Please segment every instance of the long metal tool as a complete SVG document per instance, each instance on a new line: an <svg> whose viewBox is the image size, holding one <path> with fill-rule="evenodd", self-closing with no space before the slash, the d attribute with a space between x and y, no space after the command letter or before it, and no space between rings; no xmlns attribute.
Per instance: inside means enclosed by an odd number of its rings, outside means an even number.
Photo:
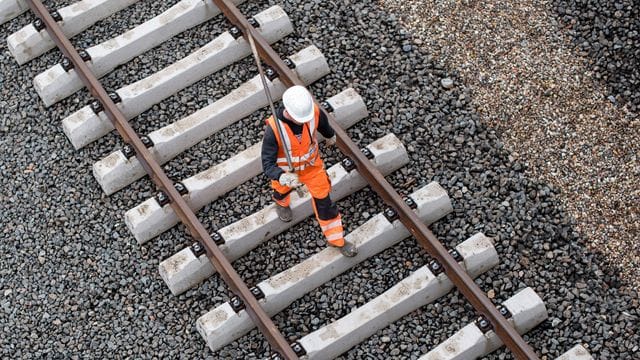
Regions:
<svg viewBox="0 0 640 360"><path fill-rule="evenodd" d="M145 169L154 183L169 197L171 206L180 219L184 223L192 237L203 245L210 261L231 290L243 301L246 311L268 341L273 349L277 351L287 359L299 359L286 340L263 309L249 289L233 268L181 195L175 188L173 183L143 143L122 113L109 96L99 81L87 66L57 23L40 0L27 0L29 7L44 23L50 36L65 56L73 63L74 69L92 95L99 101L99 105L112 123L125 142L133 148L138 159Z"/></svg>
<svg viewBox="0 0 640 360"><path fill-rule="evenodd" d="M259 55L255 45L254 37L250 34L247 34L247 38L251 48L261 79L266 96L268 100L271 112L283 147L288 166L291 172L295 172L290 152L284 140L284 132L276 113L272 96L268 86ZM295 188L299 196L303 196L302 190L300 186Z"/></svg>
<svg viewBox="0 0 640 360"><path fill-rule="evenodd" d="M536 354L484 293L450 254L447 250L386 180L382 174L376 169L342 128L338 126L332 115L323 109L336 133L338 146L345 155L352 159L360 173L383 200L396 211L400 220L430 255L440 263L449 278L477 311L488 320L499 337L518 359L538 359ZM233 24L242 30L244 36L252 36L255 40L261 58L278 73L280 79L286 86L304 85L265 40L247 21L243 15L230 0L212 0Z"/></svg>

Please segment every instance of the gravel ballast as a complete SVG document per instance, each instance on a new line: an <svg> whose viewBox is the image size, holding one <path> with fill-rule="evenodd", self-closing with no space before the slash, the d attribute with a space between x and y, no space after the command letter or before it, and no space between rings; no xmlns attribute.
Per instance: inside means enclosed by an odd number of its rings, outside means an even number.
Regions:
<svg viewBox="0 0 640 360"><path fill-rule="evenodd" d="M640 162L640 118L629 107L613 104L602 84L598 82L589 59L577 55L571 44L572 38L556 20L552 2L524 1L507 3L499 1L468 2L384 1L384 5L406 15L403 20L434 55L456 70L471 90L473 104L477 109L482 121L498 131L512 158L529 165L533 176L561 189L560 199L564 207L576 221L576 228L587 241L591 250L602 253L613 266L619 267L625 279L638 289L640 285L640 243L636 240L640 230Z"/></svg>
<svg viewBox="0 0 640 360"><path fill-rule="evenodd" d="M492 127L474 110L472 94L455 67L434 56L433 50L400 24L398 15L381 8L376 1L287 1L280 4L291 17L297 32L274 47L281 54L289 54L313 43L322 50L333 72L310 88L318 98L326 98L352 85L365 99L371 116L348 132L362 146L392 131L405 143L412 163L388 177L393 186L408 193L434 180L439 181L452 197L454 212L431 227L444 244L450 248L479 231L494 237L501 264L476 281L499 303L529 285L546 301L550 319L524 338L544 357L552 359L580 342L598 359L637 359L640 346L638 296L599 255L593 255L562 204L561 189L535 179L524 162L508 152ZM19 68L11 57L4 41L0 45L0 291L2 357L31 359L128 357L137 358L265 358L269 345L256 330L214 354L195 331L195 319L230 296L218 275L178 297L173 297L156 271L159 262L190 243L181 225L140 247L123 224L123 213L156 192L147 178L109 197L103 195L91 172L92 163L123 144L114 133L76 152L61 131L60 120L89 101L85 90L46 110L31 84L32 77L61 59L56 50ZM295 340L376 297L430 259L412 239L407 239L303 297L273 319L288 339ZM471 308L456 291L380 331L341 357L346 359L377 358L417 358L475 318ZM183 90L135 119L133 125L142 134L161 127L208 104L256 74L251 59L246 59ZM292 230L278 236L233 264L250 287L325 247L317 223L310 218ZM224 130L164 166L173 180L189 176L229 157L261 139L264 109ZM145 77L193 51L230 26L219 17L184 33L108 75L103 81L110 90ZM210 230L229 224L270 203L267 181L262 175L233 190L197 214ZM88 47L119 33L118 27L131 27L176 3L143 1L97 24L73 41L79 47ZM369 190L363 190L338 203L350 231L384 208L382 202ZM0 27L2 39L34 18L27 13ZM253 1L240 7L245 14L255 14L275 2ZM331 148L324 157L329 165L342 158ZM504 348L488 357L494 359L512 358Z"/></svg>

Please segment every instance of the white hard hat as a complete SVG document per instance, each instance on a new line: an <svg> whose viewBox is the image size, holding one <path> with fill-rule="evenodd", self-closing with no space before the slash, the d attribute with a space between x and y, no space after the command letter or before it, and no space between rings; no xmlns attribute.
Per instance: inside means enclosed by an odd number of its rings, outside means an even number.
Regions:
<svg viewBox="0 0 640 360"><path fill-rule="evenodd" d="M289 88L283 94L282 98L284 106L289 115L296 121L300 123L305 123L311 121L314 116L314 109L312 96L305 87L297 85Z"/></svg>

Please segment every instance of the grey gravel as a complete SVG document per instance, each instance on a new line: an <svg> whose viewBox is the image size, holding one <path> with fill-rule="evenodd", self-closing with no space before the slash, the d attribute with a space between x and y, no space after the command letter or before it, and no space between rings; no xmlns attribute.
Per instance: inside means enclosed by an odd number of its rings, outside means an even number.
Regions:
<svg viewBox="0 0 640 360"><path fill-rule="evenodd" d="M551 1L532 1L506 2L494 0L482 2L436 2L421 0L404 1L386 0L382 4L403 14L403 22L415 32L416 40L428 44L430 52L457 70L472 94L472 105L477 109L482 122L497 130L512 159L527 165L529 174L561 190L560 201L569 214L576 219L576 230L587 239L590 251L599 252L614 266L620 269L623 279L638 290L640 286L640 244L636 236L640 231L640 183L637 179L640 167L637 156L640 152L640 117L626 107L616 106L606 99L606 90L595 78L588 59L574 51L569 33L557 20Z"/></svg>
<svg viewBox="0 0 640 360"><path fill-rule="evenodd" d="M592 60L592 67L595 78L604 82L611 93L610 99L615 105L619 102L627 104L631 111L640 112L640 5L637 1L629 0L616 1L598 0L579 1L571 0L555 0L553 4L558 17L567 30L577 48L588 55Z"/></svg>
<svg viewBox="0 0 640 360"><path fill-rule="evenodd" d="M557 200L558 190L527 176L527 165L511 159L493 130L484 125L470 104L470 92L461 85L445 91L441 80L448 78L462 85L455 72L433 59L428 48L419 45L399 24L395 15L382 11L374 1L341 2L287 1L281 3L293 20L297 33L275 46L280 54L290 53L312 43L324 51L333 73L310 88L321 99L354 86L366 100L371 117L348 132L362 146L391 131L399 136L409 151L412 164L387 178L398 189L407 194L435 179L451 194L455 212L433 226L434 233L450 248L480 230L494 237L502 264L477 280L483 291L493 290L496 301L503 301L524 286L531 286L545 299L551 319L525 337L540 354L552 359L578 342L586 344L597 359L633 359L638 352L638 295L620 281L617 273L604 265L600 257L589 253ZM31 78L61 57L55 50L21 68L15 65L2 41L0 48L1 88L0 115L0 255L0 312L2 356L13 358L262 358L268 355L268 344L256 330L216 353L211 353L195 330L195 319L230 296L218 275L178 297L173 298L156 271L159 262L191 242L180 225L144 246L138 246L122 222L122 213L156 191L147 178L109 197L102 194L90 171L93 162L123 144L114 133L80 151L74 151L61 130L59 120L88 101L86 90L46 110L32 87ZM366 303L430 260L412 239L407 239L299 299L273 319L288 339L293 341ZM381 330L340 358L348 359L377 358L417 358L476 317L470 307L456 291ZM319 227L309 218L294 230L282 234L233 264L250 286L321 250ZM149 132L203 106L256 73L248 58L189 87L136 118L133 125L141 132ZM173 179L184 178L232 156L261 138L264 109L224 130L163 167ZM103 79L109 89L140 79L189 53L229 25L216 18L131 61ZM268 184L262 175L233 190L197 214L211 230L226 225L270 203ZM121 26L131 27L146 15L158 13L175 2L144 1L101 22L78 38L78 44L89 45ZM371 190L365 189L340 202L348 231L354 229L384 207ZM28 13L0 27L3 37L34 19ZM243 12L250 15L267 7L265 0L240 6ZM326 152L329 165L341 158L334 149ZM502 349L488 359L511 358Z"/></svg>

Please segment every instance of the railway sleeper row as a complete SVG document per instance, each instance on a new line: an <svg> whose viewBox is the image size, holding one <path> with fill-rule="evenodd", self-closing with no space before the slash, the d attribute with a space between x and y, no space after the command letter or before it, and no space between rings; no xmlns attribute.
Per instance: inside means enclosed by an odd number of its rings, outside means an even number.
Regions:
<svg viewBox="0 0 640 360"><path fill-rule="evenodd" d="M195 212L241 184L260 174L261 170L260 148L263 142L259 141L238 154L195 175L180 181L186 193L183 197ZM157 198L153 196L125 213L125 222L131 232L141 245L178 223L178 219L171 206L161 206ZM330 106L337 121L344 128L349 128L358 121L367 116L367 109L362 99L354 89L348 89L326 100Z"/></svg>
<svg viewBox="0 0 640 360"><path fill-rule="evenodd" d="M398 219L391 220L383 212L374 216L358 228L347 234L346 239L357 245L360 253L352 258L346 258L333 248L326 248L296 265L256 285L264 296L260 303L271 317L305 294L378 253L408 237L410 233ZM197 328L212 350L216 350L251 330L253 326L246 313L236 311L231 301L219 306L197 320ZM445 191L436 183L431 183L410 195L416 206L415 211L423 222L432 223L452 211L451 203ZM466 264L480 264L483 262L467 259ZM472 254L463 249L462 256Z"/></svg>
<svg viewBox="0 0 640 360"><path fill-rule="evenodd" d="M445 295L453 289L453 285L444 273L437 273L425 265L377 297L343 317L299 339L298 342L305 351L308 359L331 359L346 351L388 325L418 308L436 300ZM477 234L456 247L456 251L462 258L462 264L466 271L474 278L498 264L498 256L491 241L482 234Z"/></svg>
<svg viewBox="0 0 640 360"><path fill-rule="evenodd" d="M127 119L131 120L156 104L187 86L248 55L250 49L244 40L234 39L228 32L219 37L213 46L202 52L198 51L170 66L146 78L124 87L116 91L117 105ZM88 105L63 119L63 129L75 148L81 148L107 134L114 128L106 116L94 106ZM312 83L329 72L328 65L317 47L311 46L291 55L290 59L296 66L295 71L307 85ZM291 31L291 22L278 6L264 12L261 20L266 24L265 28L270 29L274 40ZM247 115L267 104L261 86L256 87L260 82L255 80L240 91L248 90L255 95L248 100L256 99L248 109L252 109ZM277 89L284 86L279 79L275 78L270 81L270 87ZM196 113L186 121L193 122L203 117L202 113ZM200 59L205 56L206 66L202 66ZM211 110L213 106L206 109Z"/></svg>
<svg viewBox="0 0 640 360"><path fill-rule="evenodd" d="M92 69L99 78L118 65L122 64L170 39L171 37L211 19L221 13L219 8L209 1L195 0L181 0L164 12L116 37L84 50L94 62L98 62L101 65ZM53 12L58 19L58 23L67 37L71 38L97 22L136 2L138 0L84 0ZM43 54L55 46L38 19L8 37L8 48L18 63L23 64ZM19 11L23 6L11 3L24 3L24 0L0 0L0 10L4 5ZM245 0L232 0L237 6ZM49 106L54 104L45 102Z"/></svg>
<svg viewBox="0 0 640 360"><path fill-rule="evenodd" d="M310 359L330 358L339 355L397 319L449 292L453 286L439 264L434 260L368 303L340 319L299 339L295 344L296 353ZM355 258L344 258L336 249L328 248L298 264L258 284L252 291L270 316L277 314L301 296L410 235L389 207L346 236L361 249ZM159 102L201 79L250 54L248 45L237 28L232 28L183 59L152 75L118 90L111 95L127 119L132 119ZM157 163L164 163L218 131L267 105L261 82L255 77L213 104L146 136L145 140ZM222 12L211 1L183 0L161 14L117 37L85 50L81 54L99 77L177 34L212 18ZM312 214L310 195L292 195L293 221L285 224L279 220L272 205L216 231L213 237L225 256L231 260L238 259L263 242L281 233ZM227 160L181 182L181 193L195 211L257 174L258 165L260 142ZM216 350L251 330L253 325L239 298L235 297L197 319L196 327L211 349ZM503 345L486 319L480 318L425 355L420 359L469 359L483 356ZM198 242L163 261L159 266L160 274L174 295L178 295L214 274L214 269ZM84 0L59 10L54 17L68 37L76 35L94 23L132 4L136 0ZM160 196L148 200L127 212L125 221L139 243L144 243L177 223L177 217ZM111 194L145 175L140 164L124 147L94 164L94 173L104 191ZM113 127L99 107L92 104L63 119L63 128L75 148L81 148L111 131ZM67 59L34 78L34 86L45 104L49 106L71 95L83 86ZM525 288L505 302L500 309L520 334L525 333L546 319L547 313L541 298L530 288ZM491 239L477 233L453 250L454 257L473 278L499 263ZM55 46L37 20L8 37L9 49L21 65ZM408 197L421 221L430 224L452 211L450 199L438 183L430 183ZM392 133L364 148L375 166L386 175L408 163L408 156L402 144ZM311 46L291 56L288 63L307 85L329 73L327 62L317 48ZM353 89L348 89L326 101L344 129L368 115L363 101ZM291 21L280 7L274 6L254 16L252 23L270 44L293 32ZM367 185L351 162L346 159L328 170L333 186L333 197L340 199ZM28 7L23 0L0 0L0 24L25 11ZM576 346L557 359L592 359L584 348ZM267 83L275 98L279 99L286 87L275 74ZM230 1L239 5L242 0Z"/></svg>
<svg viewBox="0 0 640 360"><path fill-rule="evenodd" d="M181 60L144 80L138 81L118 91L125 105L134 107L122 111L129 116L136 115L147 109L145 104L151 100L159 101L172 94L165 91L177 91L249 55L251 50L244 39L230 30L222 33L208 43ZM82 82L73 69L60 63L34 77L34 85L42 100L47 104L52 104L69 96L83 87ZM99 75L107 74L120 64L120 59L125 58L125 62L138 55L139 48L130 48L116 49L112 46L102 46L98 45L85 50L88 60L87 64ZM293 31L292 25L286 13L278 6L274 6L257 14L254 18L258 30L263 37L271 43L278 41ZM137 98L144 103L138 105L134 101L126 102ZM102 50L98 55L97 49Z"/></svg>
<svg viewBox="0 0 640 360"><path fill-rule="evenodd" d="M191 114L186 117L146 135L150 141L150 150L159 163L165 163L187 149L217 132L268 105L260 78L256 76L228 94L209 105ZM134 157L128 156L121 150L113 153L94 164L94 174L99 183L106 194L111 194L123 188L146 174L144 169ZM328 73L328 66L322 54L315 47L311 46L295 54L291 58L298 65L297 72L310 82L314 81ZM70 120L63 126L73 123L75 127L74 134L91 131L95 134L99 128L101 135L107 130L111 131L103 125L110 123L101 121L100 125L89 128L89 124L101 118L94 113L90 113L90 118L81 125L81 120L73 114L63 121ZM276 78L268 83L274 99L279 99L287 88ZM79 130L82 125L85 130Z"/></svg>
<svg viewBox="0 0 640 360"><path fill-rule="evenodd" d="M181 32L194 27L220 14L220 10L211 2L199 0L181 0L167 10L117 37L85 50L90 57L95 56L99 58L108 54L110 49L116 50L104 64L109 67L114 62L121 64L142 53L162 43ZM65 35L70 38L78 34L97 22L129 6L139 0L84 0L59 9L54 12ZM41 21L37 20L10 35L7 40L9 50L19 64L23 64L43 54L56 46L45 31ZM14 9L16 16L23 11L23 0L0 0L0 10L3 6ZM245 0L232 0L237 6ZM2 22L2 15L9 17L9 13L2 13L0 17L0 25Z"/></svg>
<svg viewBox="0 0 640 360"><path fill-rule="evenodd" d="M59 23L62 28L64 33L69 37L75 36L99 21L135 3L138 0L84 0L56 10L56 16L60 19ZM8 49L20 66L36 58L51 49L55 48L55 44L48 34L44 29L43 24L41 20L36 20L8 36L7 41Z"/></svg>
<svg viewBox="0 0 640 360"><path fill-rule="evenodd" d="M304 189L302 198L296 192L292 193L290 206L293 212L293 219L289 222L284 222L279 219L275 209L275 204L271 204L259 211L225 227L221 228L217 232L223 242L218 245L221 250L229 260L233 261L246 254L255 247L292 227L314 213L310 194ZM214 274L215 270L204 254L197 254L190 248L185 248L159 264L160 274L173 294L177 295L198 284ZM379 170L385 174L392 172L408 162L408 157L406 151L395 135L390 134L372 143L369 147L374 156L372 161ZM342 163L330 167L327 172L332 184L332 199L338 200L366 186L366 181L354 170L348 171Z"/></svg>

